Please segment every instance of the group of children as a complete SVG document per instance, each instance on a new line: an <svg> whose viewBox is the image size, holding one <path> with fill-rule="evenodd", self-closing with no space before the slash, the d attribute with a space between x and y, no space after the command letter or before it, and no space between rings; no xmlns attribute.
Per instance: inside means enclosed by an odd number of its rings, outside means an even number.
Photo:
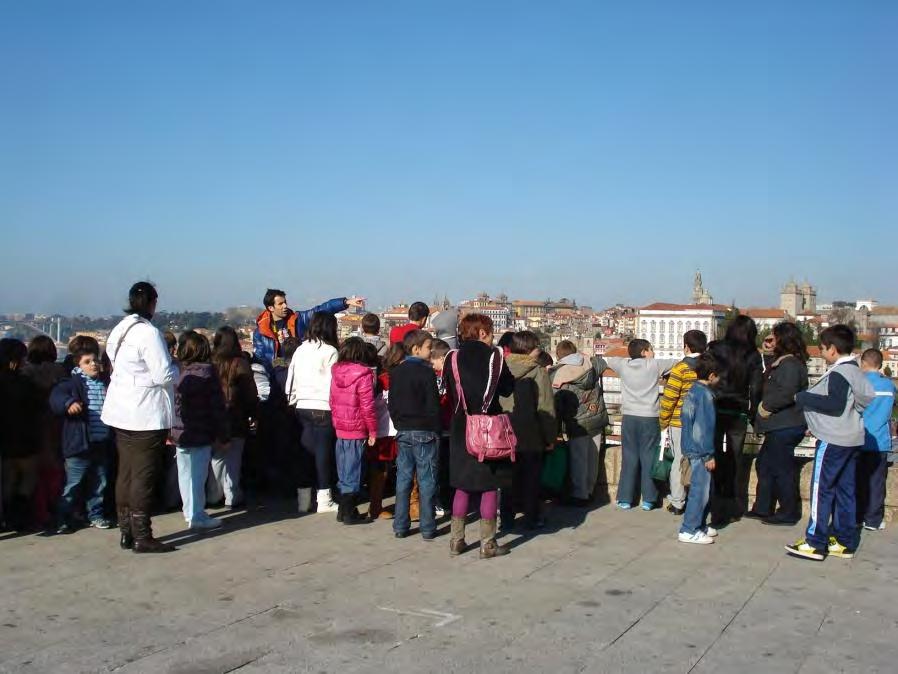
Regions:
<svg viewBox="0 0 898 674"><path fill-rule="evenodd" d="M587 505L596 482L599 453L594 443L609 423L602 395L602 372L612 367L620 377L622 392L622 465L616 506L629 511L638 501L643 511L658 507L659 488L651 473L661 447L670 447L669 512L683 517L677 538L683 543L712 544L719 533L707 522L718 457L715 392L731 366L710 350L704 333L692 329L684 334L685 359L656 359L650 342L634 338L628 345L628 358L588 358L569 342L558 344L558 363L535 347L519 368L512 357L515 378L531 377L535 363L548 372L552 390L539 412L550 437L536 454L548 452L557 438L569 444L571 503ZM381 339L378 317L369 314L362 322L362 334L340 343L330 367L328 405L335 441L337 520L348 525L392 516L382 507L391 468L395 462L396 494L392 528L397 539L408 536L413 519L419 519L422 539L434 540L437 520L450 506L449 469L449 423L453 413L443 378L446 357L456 345L450 329L443 340L424 330L428 316L424 303L414 304L409 324L392 329L389 343ZM830 368L811 389L796 391L781 407L795 406L817 443L810 497L810 515L805 538L785 548L791 555L816 560L853 556L859 543L859 523L869 530L882 529L888 452L891 448L890 420L895 400L895 385L880 373L882 354L873 348L864 352L859 363L852 354L856 338L849 326L835 325L820 333L820 351ZM71 341L65 371L45 390L46 402L42 409L40 386L23 374L29 350L20 341L7 339L0 341L0 393L2 397L3 501L8 524L21 525L24 501L37 483L37 461L26 448L41 446L41 421L58 420L49 426L59 435L66 478L56 508L58 533L70 533L80 526L78 515L82 500L90 527L111 528L108 479L114 464L113 434L101 419L109 370L96 339L78 336ZM187 330L172 349L179 369L171 443L175 450L179 490L186 524L192 529L216 529L222 522L205 514L207 477L217 448L229 446L236 425L249 428L257 414L252 402L234 409L228 375L236 365L215 366L209 339ZM529 524L540 526L538 464L515 489L526 483L524 513ZM367 517L358 512L365 467L370 504ZM236 472L221 469L232 493L239 488L239 463ZM503 516L514 518L514 507L503 497ZM285 375L267 368L270 387ZM299 344L285 344L287 363ZM242 364L251 381L250 364L231 352ZM300 494L300 511L309 509ZM658 382L667 379L661 395Z"/></svg>

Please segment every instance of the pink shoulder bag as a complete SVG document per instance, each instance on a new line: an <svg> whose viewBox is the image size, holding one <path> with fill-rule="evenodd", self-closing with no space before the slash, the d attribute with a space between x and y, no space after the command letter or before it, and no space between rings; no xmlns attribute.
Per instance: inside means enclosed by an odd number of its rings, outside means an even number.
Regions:
<svg viewBox="0 0 898 674"><path fill-rule="evenodd" d="M504 360L500 351L495 349L490 359L490 376L486 388L481 413L469 414L459 374L457 350L451 353L452 365L457 396L463 407L466 417L466 447L468 454L476 457L479 462L494 460L510 459L515 462L516 437L508 414L488 415L487 412L495 396Z"/></svg>

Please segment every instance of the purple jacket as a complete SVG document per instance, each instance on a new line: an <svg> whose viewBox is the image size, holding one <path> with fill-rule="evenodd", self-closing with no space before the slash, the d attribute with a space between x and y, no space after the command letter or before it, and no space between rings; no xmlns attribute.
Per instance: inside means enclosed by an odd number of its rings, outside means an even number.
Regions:
<svg viewBox="0 0 898 674"><path fill-rule="evenodd" d="M229 438L228 418L223 394L217 373L212 365L207 363L192 363L180 366L180 373L175 386L175 410L171 433L172 441L179 447L200 447L212 445L216 441L226 442Z"/></svg>

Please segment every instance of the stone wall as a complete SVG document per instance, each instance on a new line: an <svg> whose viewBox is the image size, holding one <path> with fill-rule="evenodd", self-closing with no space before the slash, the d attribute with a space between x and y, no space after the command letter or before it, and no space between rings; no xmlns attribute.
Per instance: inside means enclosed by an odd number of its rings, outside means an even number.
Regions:
<svg viewBox="0 0 898 674"><path fill-rule="evenodd" d="M599 498L610 502L615 499L617 492L617 483L620 472L621 450L620 445L612 444L605 447L603 461L600 461L600 472L598 486ZM898 517L898 469L890 469L888 476L886 500L886 521L891 522ZM795 458L802 463L800 478L800 492L802 500L803 516L807 515L813 462L812 458ZM756 472L754 468L754 463L759 447L757 443L746 444L746 460L751 462L749 493L749 506L753 503L756 483ZM805 451L800 453L809 454Z"/></svg>

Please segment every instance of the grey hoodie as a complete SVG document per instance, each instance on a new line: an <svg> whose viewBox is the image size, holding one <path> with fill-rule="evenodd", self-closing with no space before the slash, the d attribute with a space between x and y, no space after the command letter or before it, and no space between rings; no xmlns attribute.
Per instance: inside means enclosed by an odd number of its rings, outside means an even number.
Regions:
<svg viewBox="0 0 898 674"><path fill-rule="evenodd" d="M389 345L385 340L378 335L372 335L363 333L359 336L366 342L374 345L377 350L378 357L382 358L386 355Z"/></svg>
<svg viewBox="0 0 898 674"><path fill-rule="evenodd" d="M436 338L447 342L452 350L458 348L457 332L458 324L458 312L457 308L452 307L434 314L430 319L430 325L434 333Z"/></svg>
<svg viewBox="0 0 898 674"><path fill-rule="evenodd" d="M796 402L804 407L804 415L812 435L823 442L844 447L859 447L864 445L865 434L862 416L863 411L875 397L875 393L870 382L860 369L855 361L843 360L830 368L812 388L796 395ZM845 402L839 401L838 410L833 414L822 409L828 406L827 398L834 397L836 389L841 389ZM836 381L838 376L848 383L848 389L844 391L845 383Z"/></svg>
<svg viewBox="0 0 898 674"><path fill-rule="evenodd" d="M610 357L599 361L601 370L612 368L621 379L622 401L622 415L646 417L660 417L659 399L660 395L659 378L679 362L679 359L670 359Z"/></svg>

